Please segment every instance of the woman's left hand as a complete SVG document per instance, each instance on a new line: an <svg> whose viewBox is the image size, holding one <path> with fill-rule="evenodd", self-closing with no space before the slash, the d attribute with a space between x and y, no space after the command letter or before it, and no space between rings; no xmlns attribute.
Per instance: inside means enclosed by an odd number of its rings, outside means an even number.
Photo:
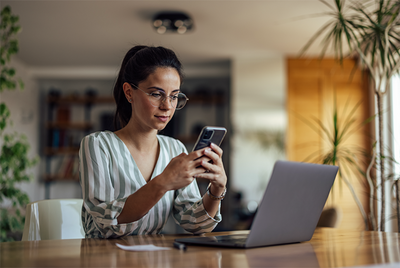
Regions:
<svg viewBox="0 0 400 268"><path fill-rule="evenodd" d="M214 190L213 193L217 194L224 191L227 182L227 178L225 172L223 164L222 159L223 150L217 145L212 143L209 148L205 149L204 154L207 158L211 159L212 163L205 159L201 163L202 167L208 171L202 174L196 175L196 178L206 179L211 182L211 186Z"/></svg>

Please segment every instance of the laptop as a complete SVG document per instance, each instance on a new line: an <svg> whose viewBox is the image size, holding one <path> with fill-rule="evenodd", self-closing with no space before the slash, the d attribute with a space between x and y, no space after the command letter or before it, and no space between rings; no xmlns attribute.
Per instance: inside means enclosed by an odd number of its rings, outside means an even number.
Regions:
<svg viewBox="0 0 400 268"><path fill-rule="evenodd" d="M309 241L312 237L323 209L331 188L333 184L338 170L337 166L315 164L285 161L277 161L274 166L270 179L261 202L258 208L251 227L249 234L228 235L201 237L181 238L175 239L176 242L188 244L211 246L233 247L238 248L248 248L295 243L300 242Z"/></svg>

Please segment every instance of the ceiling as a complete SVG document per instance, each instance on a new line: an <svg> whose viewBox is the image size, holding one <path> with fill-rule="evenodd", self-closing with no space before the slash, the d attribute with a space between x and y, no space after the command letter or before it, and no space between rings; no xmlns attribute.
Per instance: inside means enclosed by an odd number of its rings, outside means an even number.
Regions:
<svg viewBox="0 0 400 268"><path fill-rule="evenodd" d="M326 11L327 7L319 1L287 0L261 0L257 1L247 0L220 0L216 1L206 0L156 1L151 0L141 1L130 0L120 1L102 0L70 1L50 0L46 1L30 0L23 1L19 0L7 1L1 0L0 6L10 5L13 13L20 16L20 23L23 29L19 36L20 44L20 51L17 57L30 67L76 67L99 66L118 66L127 50L135 44L160 45L173 49L178 55L184 64L220 61L245 58L278 57L297 54L301 48L327 19L322 17L314 18L310 15ZM194 31L183 35L175 34L160 35L152 28L151 19L159 11L183 11L191 15L195 24Z"/></svg>

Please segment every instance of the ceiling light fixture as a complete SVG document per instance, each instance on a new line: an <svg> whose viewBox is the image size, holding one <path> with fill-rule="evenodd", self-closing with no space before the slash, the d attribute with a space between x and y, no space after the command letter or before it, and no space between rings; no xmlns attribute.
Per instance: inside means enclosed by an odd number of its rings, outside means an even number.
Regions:
<svg viewBox="0 0 400 268"><path fill-rule="evenodd" d="M155 15L153 19L153 26L158 33L161 34L168 32L183 34L189 31L193 28L193 21L187 14L180 12L162 12Z"/></svg>

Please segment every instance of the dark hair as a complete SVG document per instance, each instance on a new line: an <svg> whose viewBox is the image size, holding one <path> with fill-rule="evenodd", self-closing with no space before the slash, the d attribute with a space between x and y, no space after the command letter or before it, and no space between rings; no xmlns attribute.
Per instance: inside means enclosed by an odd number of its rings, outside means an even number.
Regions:
<svg viewBox="0 0 400 268"><path fill-rule="evenodd" d="M126 98L123 89L123 84L126 82L138 86L139 82L146 80L150 74L154 73L158 67L167 68L175 68L179 74L181 83L183 80L183 74L182 65L173 51L169 49L162 47L136 46L128 51L123 60L121 66L116 82L115 82L113 94L117 106L114 119L114 125L116 130L126 126L130 119L132 114L132 110L131 105Z"/></svg>

